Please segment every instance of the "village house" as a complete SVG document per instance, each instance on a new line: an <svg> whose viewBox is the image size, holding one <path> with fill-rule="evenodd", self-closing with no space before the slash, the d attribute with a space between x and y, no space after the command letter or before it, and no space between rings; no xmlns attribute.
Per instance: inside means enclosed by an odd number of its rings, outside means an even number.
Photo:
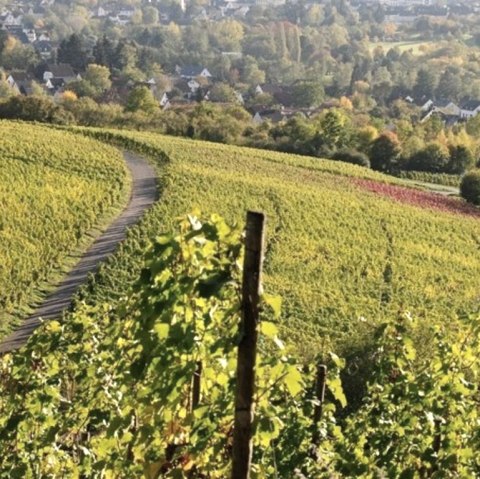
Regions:
<svg viewBox="0 0 480 479"><path fill-rule="evenodd" d="M198 77L202 77L208 79L212 78L212 75L207 68L197 65L188 65L183 67L177 66L176 71L179 76L184 79L195 79Z"/></svg>
<svg viewBox="0 0 480 479"><path fill-rule="evenodd" d="M8 75L6 82L14 92L16 94L27 95L31 95L33 91L33 84L35 80L33 76L26 72L13 72Z"/></svg>
<svg viewBox="0 0 480 479"><path fill-rule="evenodd" d="M273 98L276 103L285 107L294 107L295 103L292 86L286 85L264 84L260 85L257 85L255 89L255 95L269 95Z"/></svg>
<svg viewBox="0 0 480 479"><path fill-rule="evenodd" d="M43 79L45 83L48 80L62 80L66 84L77 80L81 80L81 75L75 73L72 67L68 64L61 64L53 65L55 64L48 64L43 74Z"/></svg>
<svg viewBox="0 0 480 479"><path fill-rule="evenodd" d="M471 100L462 104L461 108L460 115L462 119L467 119L472 118L476 116L480 113L480 101L478 100Z"/></svg>
<svg viewBox="0 0 480 479"><path fill-rule="evenodd" d="M48 60L52 58L53 54L53 47L51 43L51 42L44 40L40 40L36 42L35 41L34 46L35 50L39 53L40 57L44 60Z"/></svg>
<svg viewBox="0 0 480 479"><path fill-rule="evenodd" d="M159 104L162 109L166 109L170 108L171 105L167 92L164 92L159 101Z"/></svg>
<svg viewBox="0 0 480 479"><path fill-rule="evenodd" d="M277 123L288 120L296 116L299 116L305 118L310 118L322 110L331 108L330 104L325 103L324 105L318 108L288 108L280 107L282 108L262 107L254 108L252 112L253 113L252 120L255 124L261 124L266 121L269 121L273 123Z"/></svg>
<svg viewBox="0 0 480 479"><path fill-rule="evenodd" d="M438 112L443 114L443 115L461 117L461 108L453 102L449 100L435 100L432 108L434 112Z"/></svg>
<svg viewBox="0 0 480 479"><path fill-rule="evenodd" d="M11 27L16 26L20 27L22 26L23 18L22 14L18 13L6 12L4 12L0 14L0 29L7 29L7 27Z"/></svg>

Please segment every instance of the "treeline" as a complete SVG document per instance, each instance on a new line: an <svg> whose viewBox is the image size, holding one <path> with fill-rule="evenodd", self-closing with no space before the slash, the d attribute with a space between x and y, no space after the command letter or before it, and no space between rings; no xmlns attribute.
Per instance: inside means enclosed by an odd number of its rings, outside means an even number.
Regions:
<svg viewBox="0 0 480 479"><path fill-rule="evenodd" d="M132 90L124 106L112 103L100 105L90 98L78 98L72 92L66 92L58 103L46 96L12 97L0 103L0 118L17 119L50 123L152 130L161 133L223 143L241 145L344 161L390 173L397 173L401 171L422 171L434 173L461 174L476 165L480 152L478 137L480 130L480 117L473 118L468 123L447 129L439 118L434 116L427 122L415 125L406 117L390 122L383 121L356 113L346 99L340 100L337 106L325 110L310 118L298 115L276 124L267 121L257 125L252 122L251 116L242 106L224 105L207 102L162 111L150 90L144 86Z"/></svg>

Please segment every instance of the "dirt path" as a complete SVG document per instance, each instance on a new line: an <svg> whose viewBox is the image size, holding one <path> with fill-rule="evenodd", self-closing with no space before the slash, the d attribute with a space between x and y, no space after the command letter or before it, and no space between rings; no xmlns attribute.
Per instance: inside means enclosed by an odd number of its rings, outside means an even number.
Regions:
<svg viewBox="0 0 480 479"><path fill-rule="evenodd" d="M28 318L24 321L18 329L4 339L0 344L0 353L11 351L19 348L25 344L32 333L41 324L39 319L50 319L61 316L62 312L71 304L72 297L77 290L86 280L89 274L96 270L100 262L104 260L115 251L119 243L125 239L127 228L135 224L142 216L145 210L149 208L156 200L158 194L156 182L156 174L153 168L142 158L129 152L125 152L124 157L132 175L132 189L131 198L128 205L122 213L92 245L82 257L73 270L62 280L57 289L46 298L41 306Z"/></svg>
<svg viewBox="0 0 480 479"><path fill-rule="evenodd" d="M460 196L460 189L457 187L442 185L431 183L423 182L414 180L404 179L404 181L415 187L419 187L431 192L445 196Z"/></svg>

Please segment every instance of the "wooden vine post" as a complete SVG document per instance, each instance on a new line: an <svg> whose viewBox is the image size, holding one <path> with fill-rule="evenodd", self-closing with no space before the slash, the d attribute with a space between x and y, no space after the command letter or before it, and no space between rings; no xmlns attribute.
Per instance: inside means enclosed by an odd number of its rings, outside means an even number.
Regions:
<svg viewBox="0 0 480 479"><path fill-rule="evenodd" d="M313 445L317 447L320 443L320 432L318 426L320 420L322 415L325 395L326 380L327 374L327 367L324 365L318 365L317 372L315 388L315 396L317 401L317 405L315 406L314 413L313 421L314 425L314 431L312 441Z"/></svg>
<svg viewBox="0 0 480 479"><path fill-rule="evenodd" d="M202 364L199 360L196 365L196 369L193 376L192 381L192 402L191 407L192 411L196 409L200 403L201 387Z"/></svg>
<svg viewBox="0 0 480 479"><path fill-rule="evenodd" d="M248 479L250 475L253 448L252 439L252 427L254 415L254 404L255 370L257 346L261 284L261 277L264 253L264 242L266 218L263 213L249 211L247 214L244 264L242 290L242 317L236 375L237 381L236 388L233 445L232 479Z"/></svg>

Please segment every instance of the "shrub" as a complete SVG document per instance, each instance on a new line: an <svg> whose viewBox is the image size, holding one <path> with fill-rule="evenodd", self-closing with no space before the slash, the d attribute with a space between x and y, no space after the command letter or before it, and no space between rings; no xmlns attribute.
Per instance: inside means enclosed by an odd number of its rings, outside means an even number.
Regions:
<svg viewBox="0 0 480 479"><path fill-rule="evenodd" d="M461 196L467 201L476 205L480 205L480 169L476 169L471 171L464 175L461 182L460 189Z"/></svg>
<svg viewBox="0 0 480 479"><path fill-rule="evenodd" d="M0 118L7 119L14 119L28 121L34 121L46 123L67 124L74 122L73 116L61 106L55 104L52 99L35 96L26 97L24 96L14 96L5 101L0 104Z"/></svg>
<svg viewBox="0 0 480 479"><path fill-rule="evenodd" d="M450 160L449 153L442 145L432 142L423 149L412 155L408 163L408 168L412 170L436 173L447 172Z"/></svg>
<svg viewBox="0 0 480 479"><path fill-rule="evenodd" d="M370 168L370 161L367 155L358 151L354 150L341 150L336 152L332 155L332 159L349 163L366 167Z"/></svg>

